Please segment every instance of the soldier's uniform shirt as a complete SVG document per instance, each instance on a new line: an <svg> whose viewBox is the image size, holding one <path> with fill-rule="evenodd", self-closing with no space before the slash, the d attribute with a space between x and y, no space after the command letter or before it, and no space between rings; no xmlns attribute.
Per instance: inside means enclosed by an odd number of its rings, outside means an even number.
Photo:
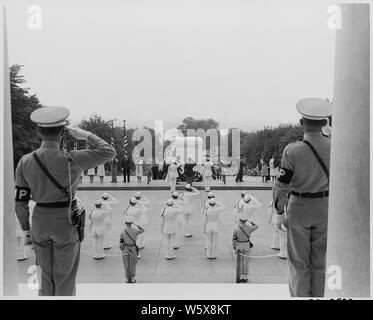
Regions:
<svg viewBox="0 0 373 320"><path fill-rule="evenodd" d="M217 206L215 205L214 207L210 206L206 208L205 212L206 226L204 231L208 234L212 233L216 233L219 231L220 217L220 212L224 210L224 207Z"/></svg>
<svg viewBox="0 0 373 320"><path fill-rule="evenodd" d="M237 242L236 247L237 245L236 249L241 249L245 248L246 249L250 249L250 244L249 242L251 233L257 229L250 224L240 224L233 232L233 241ZM244 231L245 232L247 233L245 235Z"/></svg>
<svg viewBox="0 0 373 320"><path fill-rule="evenodd" d="M91 236L94 237L101 237L105 235L107 231L107 229L105 223L105 218L108 213L107 211L100 209L96 209L98 208L92 210L89 217L90 218L92 223L91 230Z"/></svg>
<svg viewBox="0 0 373 320"><path fill-rule="evenodd" d="M173 207L166 207L161 213L161 221L164 222L163 229L163 233L168 234L175 233L178 231L178 227L179 219L178 220L179 215L182 211L182 209L180 209Z"/></svg>
<svg viewBox="0 0 373 320"><path fill-rule="evenodd" d="M287 241L289 272L289 287L291 295L303 297L312 296L323 296L324 291L325 275L327 228L328 197L318 198L302 198L294 195L290 195L287 207ZM282 212L288 200L288 192L293 191L300 193L316 193L328 190L328 179L321 166L309 147L303 141L297 141L287 146L284 150L281 163L280 175L273 188L274 194L274 206L278 212ZM304 139L310 142L319 154L325 164L329 169L330 159L330 139L325 137L320 133L304 133Z"/></svg>
<svg viewBox="0 0 373 320"><path fill-rule="evenodd" d="M136 204L135 206L131 206L126 210L125 214L129 215L133 217L135 223L141 226L144 226L142 225L146 224L146 218L145 213L147 209L143 207Z"/></svg>
<svg viewBox="0 0 373 320"><path fill-rule="evenodd" d="M42 268L40 295L75 295L75 279L79 263L80 245L77 229L67 221L68 208L49 208L36 205L33 211L32 220L31 237L37 260L37 264ZM35 203L45 203L64 202L68 201L64 193L54 185L40 168L31 153L22 157L17 166L15 175L16 181L16 213L23 230L30 230L28 204L30 193ZM108 143L91 133L86 141L94 148L89 150L74 150L70 152L71 162L71 170L72 192L75 193L82 170L88 169L110 160L115 156L115 151ZM41 161L56 180L69 191L69 180L67 154L59 148L59 143L51 141L43 141L40 147L36 152Z"/></svg>

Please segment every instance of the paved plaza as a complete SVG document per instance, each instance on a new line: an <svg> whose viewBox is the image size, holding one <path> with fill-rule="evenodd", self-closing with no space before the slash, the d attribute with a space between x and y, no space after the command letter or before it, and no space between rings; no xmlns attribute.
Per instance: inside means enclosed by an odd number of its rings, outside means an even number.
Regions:
<svg viewBox="0 0 373 320"><path fill-rule="evenodd" d="M206 260L204 246L205 240L202 228L201 203L208 197L204 191L194 201L195 212L192 222L193 237L187 239L180 233L179 238L181 246L176 252L177 259L173 260L165 260L164 255L163 239L160 230L159 214L170 194L168 191L159 190L151 191L146 190L141 192L150 200L149 222L146 231L146 240L145 247L141 252L142 258L138 261L137 270L137 283L235 283L236 257L232 250L231 242L234 225L232 208L238 199L240 191L236 190L219 190L215 192L217 198L225 204L226 208L221 215L221 230L218 236L217 260ZM123 224L123 211L128 205L129 197L135 194L133 190L118 190L108 192L121 202L112 207L115 209L114 221L111 233L113 248L106 251L107 257L103 260L92 260L92 242L87 229L85 240L82 245L81 260L78 275L77 282L82 284L97 283L109 283L116 284L124 282L124 272L119 247L119 237ZM252 234L252 241L254 245L252 255L257 257L250 258L250 270L249 283L283 284L287 283L287 262L272 255L278 252L269 248L272 237L272 226L268 223L267 206L271 198L271 192L264 190L251 190L250 194L256 197L263 205L257 212L253 220L259 225L259 229ZM87 210L87 215L92 210L94 201L101 196L102 190L91 190L89 191L78 191L77 195ZM25 283L29 277L27 273L28 267L35 263L32 248L27 248L31 259L18 263L18 274L20 283Z"/></svg>

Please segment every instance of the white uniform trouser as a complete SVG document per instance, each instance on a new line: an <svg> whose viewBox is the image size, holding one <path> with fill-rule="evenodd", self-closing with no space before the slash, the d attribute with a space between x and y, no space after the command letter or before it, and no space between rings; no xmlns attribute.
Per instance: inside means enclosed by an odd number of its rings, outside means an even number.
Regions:
<svg viewBox="0 0 373 320"><path fill-rule="evenodd" d="M144 246L145 239L144 241L145 236L145 232L142 233L137 236L137 240L136 243L139 248L143 248ZM140 226L144 228L146 226Z"/></svg>
<svg viewBox="0 0 373 320"><path fill-rule="evenodd" d="M110 248L112 247L111 242L110 235L110 231L112 226L113 218L111 216L107 216L105 220L106 229L107 231L105 235L104 242L104 248Z"/></svg>
<svg viewBox="0 0 373 320"><path fill-rule="evenodd" d="M183 214L184 222L184 236L190 236L192 235L191 228L191 222L193 215L190 213L186 213L188 214Z"/></svg>
<svg viewBox="0 0 373 320"><path fill-rule="evenodd" d="M176 185L177 179L176 177L174 178L169 178L170 182L170 188L171 192L177 191L176 190Z"/></svg>
<svg viewBox="0 0 373 320"><path fill-rule="evenodd" d="M175 256L174 252L175 242L176 233L164 233L165 243L165 257L168 258L174 258Z"/></svg>
<svg viewBox="0 0 373 320"><path fill-rule="evenodd" d="M212 177L210 176L205 176L204 178L205 186L205 190L210 191L211 181Z"/></svg>
<svg viewBox="0 0 373 320"><path fill-rule="evenodd" d="M104 241L105 235L96 236L98 235L94 236L93 237L93 247L94 257L103 257L105 256L104 251Z"/></svg>
<svg viewBox="0 0 373 320"><path fill-rule="evenodd" d="M218 233L216 232L206 233L207 243L206 258L211 258L215 257L216 247L217 241L217 237Z"/></svg>
<svg viewBox="0 0 373 320"><path fill-rule="evenodd" d="M25 254L25 237L26 235L24 231L23 234L24 235L17 235L17 258L18 260L27 258L27 256Z"/></svg>

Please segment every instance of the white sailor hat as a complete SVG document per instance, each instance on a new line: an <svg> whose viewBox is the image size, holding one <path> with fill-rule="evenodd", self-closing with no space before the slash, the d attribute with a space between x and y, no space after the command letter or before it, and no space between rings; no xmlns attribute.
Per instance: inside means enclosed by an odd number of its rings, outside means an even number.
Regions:
<svg viewBox="0 0 373 320"><path fill-rule="evenodd" d="M214 198L215 197L214 193L210 191L208 194L208 198L211 199L209 198Z"/></svg>
<svg viewBox="0 0 373 320"><path fill-rule="evenodd" d="M247 221L248 219L247 213L246 215L244 212L240 212L237 216L238 219L242 221Z"/></svg>
<svg viewBox="0 0 373 320"><path fill-rule="evenodd" d="M185 189L188 190L192 189L191 188L191 185L189 183L185 185Z"/></svg>
<svg viewBox="0 0 373 320"><path fill-rule="evenodd" d="M216 200L214 198L210 198L212 199L209 199L208 203L211 205L215 205L216 204Z"/></svg>
<svg viewBox="0 0 373 320"><path fill-rule="evenodd" d="M174 203L173 199L168 199L166 203L168 206L172 206Z"/></svg>
<svg viewBox="0 0 373 320"><path fill-rule="evenodd" d="M95 201L94 205L97 207L97 206L101 206L102 205L102 201L99 199Z"/></svg>
<svg viewBox="0 0 373 320"><path fill-rule="evenodd" d="M37 109L30 114L30 119L40 127L57 127L66 125L66 120L70 114L69 108L61 107L42 107Z"/></svg>
<svg viewBox="0 0 373 320"><path fill-rule="evenodd" d="M134 219L132 215L130 215L126 214L124 217L124 222L127 223L133 223Z"/></svg>
<svg viewBox="0 0 373 320"><path fill-rule="evenodd" d="M179 193L176 191L175 190L172 194L172 197L177 198L179 197Z"/></svg>
<svg viewBox="0 0 373 320"><path fill-rule="evenodd" d="M251 198L249 194L245 194L244 199L245 202L250 202L251 200Z"/></svg>
<svg viewBox="0 0 373 320"><path fill-rule="evenodd" d="M136 197L134 198L140 199L141 197L141 193L140 192L136 192L134 196Z"/></svg>
<svg viewBox="0 0 373 320"><path fill-rule="evenodd" d="M332 115L332 104L324 99L318 98L306 98L297 102L296 107L297 111L303 116L301 117L311 120L323 120Z"/></svg>
<svg viewBox="0 0 373 320"><path fill-rule="evenodd" d="M107 200L109 196L107 192L105 192L104 194L103 192L102 198L106 200L106 198Z"/></svg>
<svg viewBox="0 0 373 320"><path fill-rule="evenodd" d="M137 202L136 198L135 197L131 197L133 198L130 198L129 202L131 203L129 204L136 204Z"/></svg>

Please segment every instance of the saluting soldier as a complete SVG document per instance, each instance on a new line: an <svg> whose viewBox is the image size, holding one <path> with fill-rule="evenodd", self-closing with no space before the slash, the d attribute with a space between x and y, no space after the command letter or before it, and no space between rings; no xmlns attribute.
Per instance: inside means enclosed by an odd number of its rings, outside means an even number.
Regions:
<svg viewBox="0 0 373 320"><path fill-rule="evenodd" d="M253 219L256 212L256 209L261 206L260 202L253 196L247 193L245 193L243 199L244 200L239 203L240 207L238 207L235 211L235 219L236 223L238 223L238 219L237 217L239 213L243 213L247 215L247 219L249 220Z"/></svg>
<svg viewBox="0 0 373 320"><path fill-rule="evenodd" d="M36 262L41 270L41 279L39 295L75 295L75 281L79 263L80 253L80 242L83 238L84 222L78 228L72 223L71 216L73 199L80 175L82 171L94 167L112 159L116 154L114 149L107 143L96 135L81 129L65 127L69 109L62 107L43 107L31 113L31 120L37 124L42 141L41 147L34 152L23 156L19 162L15 172L16 182L16 214L24 232L30 230L28 205L31 195L36 204L32 217L31 237L36 257ZM68 153L60 149L60 143L65 129L76 139L85 140L92 146L90 150L73 150Z"/></svg>
<svg viewBox="0 0 373 320"><path fill-rule="evenodd" d="M126 278L126 283L136 283L135 277L136 273L137 257L137 253L138 249L136 243L138 235L144 232L143 228L135 223L133 216L129 215L125 215L124 219L125 227L121 233L120 238L120 248L122 252L122 258L124 266Z"/></svg>
<svg viewBox="0 0 373 320"><path fill-rule="evenodd" d="M332 108L330 103L322 99L310 98L298 101L296 108L303 118L299 121L304 131L303 139L290 144L285 147L282 156L280 174L274 186L274 207L276 211L276 224L279 229L286 221L287 227L287 240L289 275L289 287L291 296L298 297L322 297L324 293L326 258L328 208L330 149L330 139L322 135L322 129L326 124L326 119L331 116ZM287 201L287 219L285 219L284 211ZM290 196L288 201L289 192Z"/></svg>
<svg viewBox="0 0 373 320"><path fill-rule="evenodd" d="M255 231L259 227L253 222L248 220L248 216L244 212L240 212L237 217L238 219L238 227L234 230L233 235L232 244L235 251L239 250L242 255L240 255L240 282L247 282L248 278L249 266L248 256L250 252L253 245L250 240L251 233Z"/></svg>
<svg viewBox="0 0 373 320"><path fill-rule="evenodd" d="M183 211L184 217L184 236L186 237L190 237L192 236L191 227L191 220L193 216L193 204L192 200L198 195L200 194L200 192L189 184L185 184L185 191L181 194L180 199L184 201L184 205L183 206L185 210Z"/></svg>
<svg viewBox="0 0 373 320"><path fill-rule="evenodd" d="M148 223L148 219L147 214L149 210L146 206L150 203L149 199L139 192L136 192L134 196L135 196L137 203L136 205L140 207L141 206L146 209L142 216L142 217L141 221L136 221L142 228L146 229L147 223ZM144 243L145 237L146 232L144 232L138 236L137 244L139 248L139 249L143 249L145 247Z"/></svg>

